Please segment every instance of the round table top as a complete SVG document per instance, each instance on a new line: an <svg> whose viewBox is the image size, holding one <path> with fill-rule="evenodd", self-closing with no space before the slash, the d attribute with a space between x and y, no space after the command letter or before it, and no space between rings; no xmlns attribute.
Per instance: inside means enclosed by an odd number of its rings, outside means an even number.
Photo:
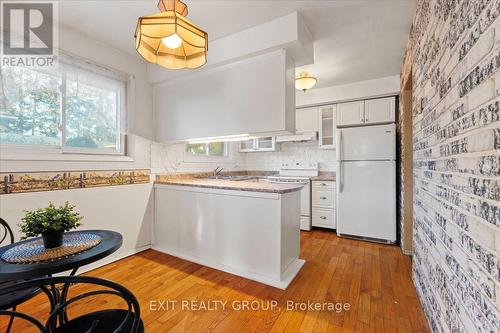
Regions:
<svg viewBox="0 0 500 333"><path fill-rule="evenodd" d="M89 264L105 257L111 254L121 247L122 243L122 235L117 232L105 230L82 230L80 231L67 232L67 234L72 233L93 233L101 237L101 242L96 246L82 252L60 259L36 263L22 264L15 264L6 262L0 259L0 282L18 280L32 278L67 271ZM30 239L11 244L0 248L0 258L5 251L11 248L34 239Z"/></svg>

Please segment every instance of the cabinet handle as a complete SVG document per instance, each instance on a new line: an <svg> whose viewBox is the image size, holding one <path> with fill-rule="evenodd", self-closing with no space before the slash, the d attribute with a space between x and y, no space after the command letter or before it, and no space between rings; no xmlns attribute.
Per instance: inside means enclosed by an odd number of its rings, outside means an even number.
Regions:
<svg viewBox="0 0 500 333"><path fill-rule="evenodd" d="M321 186L327 186L327 184L325 183L321 183Z"/></svg>
<svg viewBox="0 0 500 333"><path fill-rule="evenodd" d="M327 219L325 216L320 216L320 218L324 220Z"/></svg>
<svg viewBox="0 0 500 333"><path fill-rule="evenodd" d="M320 197L320 199L325 200L328 198L326 197L322 196L324 197Z"/></svg>

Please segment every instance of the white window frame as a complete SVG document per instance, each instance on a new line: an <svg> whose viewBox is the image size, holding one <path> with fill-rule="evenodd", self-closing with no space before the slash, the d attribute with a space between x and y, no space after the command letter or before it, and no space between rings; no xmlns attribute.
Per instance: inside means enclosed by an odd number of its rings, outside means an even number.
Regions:
<svg viewBox="0 0 500 333"><path fill-rule="evenodd" d="M66 72L62 73L61 103L60 112L61 117L59 145L24 144L16 143L0 142L0 160L88 160L89 155L96 155L90 160L101 161L134 161L131 157L127 156L127 149L126 144L127 138L125 126L128 115L128 105L131 105L131 93L135 78L131 75L120 72L94 63L94 62L66 54L60 56L75 61L92 65L109 71L127 79L123 79L124 87L117 98L117 130L119 133L117 136L117 145L120 150L111 150L99 148L70 147L64 145L66 134L65 128L66 124L65 100L66 84ZM77 67L77 65L69 64L72 66Z"/></svg>
<svg viewBox="0 0 500 333"><path fill-rule="evenodd" d="M183 154L184 156L183 161L189 163L200 163L215 162L223 164L226 163L234 163L233 147L231 142L224 142L225 146L225 150L226 154L223 156L204 155L198 154L192 154L186 151L187 144L183 144Z"/></svg>

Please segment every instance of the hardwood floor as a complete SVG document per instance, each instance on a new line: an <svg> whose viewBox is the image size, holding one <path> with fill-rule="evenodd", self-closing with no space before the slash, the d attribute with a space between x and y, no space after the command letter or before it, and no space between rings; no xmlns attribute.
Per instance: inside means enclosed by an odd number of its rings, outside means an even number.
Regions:
<svg viewBox="0 0 500 333"><path fill-rule="evenodd" d="M411 260L402 254L398 247L339 238L332 232L323 231L301 232L301 256L307 263L286 291L278 289L173 257L150 249L85 274L113 280L122 284L131 290L139 300L146 331L152 333L177 332L429 332L428 326L411 280ZM86 301L69 310L70 318L78 313L118 305L118 300L100 297L98 301ZM41 295L20 307L20 311L26 311L42 318L48 309ZM220 301L227 301L225 310L219 302L219 310L202 309L189 311L182 307L191 301ZM309 302L327 307L322 310L308 309L287 309L287 302ZM329 310L325 302L348 303L350 307L347 311ZM17 319L13 332L30 332ZM249 305L262 307L257 310L236 310L243 305L245 300ZM162 309L168 304L160 302L176 300L175 309ZM2 318L0 331L5 332L6 319ZM278 303L277 308L266 310L274 300ZM157 306L157 310L150 309L150 305ZM209 304L198 302L198 306Z"/></svg>

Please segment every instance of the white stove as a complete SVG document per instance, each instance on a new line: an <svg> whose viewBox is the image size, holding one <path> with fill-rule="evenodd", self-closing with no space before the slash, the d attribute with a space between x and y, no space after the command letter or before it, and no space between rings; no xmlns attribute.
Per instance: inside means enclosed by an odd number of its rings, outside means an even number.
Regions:
<svg viewBox="0 0 500 333"><path fill-rule="evenodd" d="M311 193L310 178L318 175L319 171L317 162L286 162L282 164L279 172L279 176L271 176L267 178L269 182L278 183L300 183L304 184L304 188L301 191L301 207L300 226L301 230L311 230Z"/></svg>

